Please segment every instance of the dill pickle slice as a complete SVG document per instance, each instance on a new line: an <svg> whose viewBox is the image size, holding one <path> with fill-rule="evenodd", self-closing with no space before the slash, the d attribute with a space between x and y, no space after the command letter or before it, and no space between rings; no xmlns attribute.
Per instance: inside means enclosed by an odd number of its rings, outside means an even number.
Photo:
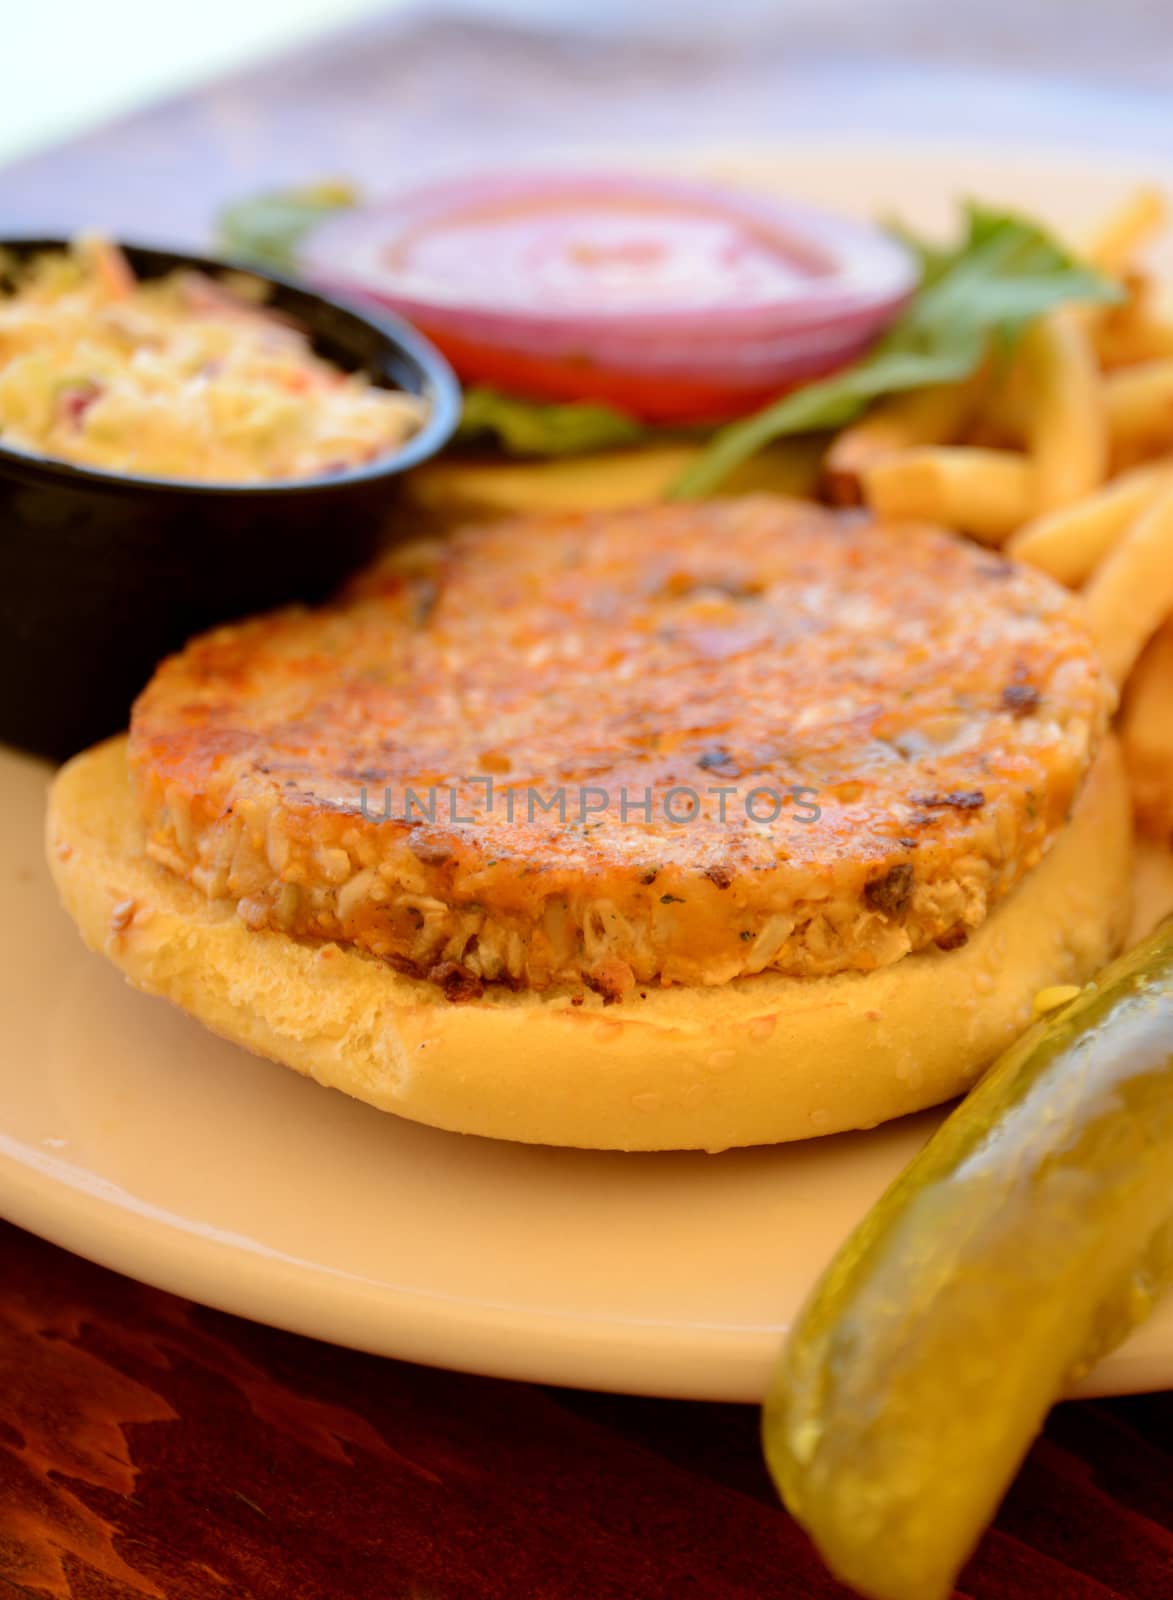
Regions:
<svg viewBox="0 0 1173 1600"><path fill-rule="evenodd" d="M1045 1017L1005 1053L845 1243L803 1309L782 1354L766 1403L763 1430L766 1457L785 1504L811 1534L832 1571L871 1600L943 1600L1052 1406L1070 1381L1142 1320L1173 1275L1173 918L1060 1010Z"/></svg>

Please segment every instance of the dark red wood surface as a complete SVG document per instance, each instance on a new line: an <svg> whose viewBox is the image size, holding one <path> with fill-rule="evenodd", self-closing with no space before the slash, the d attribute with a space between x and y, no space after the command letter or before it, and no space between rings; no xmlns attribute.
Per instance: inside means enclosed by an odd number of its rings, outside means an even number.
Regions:
<svg viewBox="0 0 1173 1600"><path fill-rule="evenodd" d="M79 1260L12 1228L0 1226L0 1595L72 1596L79 1600L227 1600L679 1600L832 1600L843 1595L774 1498L762 1467L753 1408L650 1401L545 1390L421 1368L344 1351L199 1308ZM1060 1407L958 1591L972 1600L1168 1600L1173 1593L1173 1395Z"/></svg>
<svg viewBox="0 0 1173 1600"><path fill-rule="evenodd" d="M53 1595L88 1600L232 1600L678 1600L829 1600L843 1595L774 1498L761 1462L753 1409L552 1392L381 1361L241 1322L141 1287L0 1224L0 1597ZM913 106L963 111L974 102L924 73L918 97L904 80L885 98L876 72L800 61L782 24L747 50L664 36L656 46L439 20L428 24L388 21L138 116L0 173L0 217L6 230L100 225L141 237L203 239L218 200L266 184L336 173L383 185L453 159L520 159L595 140L738 140L785 131L803 116L870 118L881 103L908 128ZM1173 1395L1060 1407L963 1581L972 1600L1173 1600ZM1055 83L1027 96L1008 84L997 109L1047 106L1067 126L1069 103L1088 110L1069 126L1139 142L1139 97L1057 99ZM1167 101L1151 122L1153 145L1168 149ZM1002 21L1032 8L999 6Z"/></svg>

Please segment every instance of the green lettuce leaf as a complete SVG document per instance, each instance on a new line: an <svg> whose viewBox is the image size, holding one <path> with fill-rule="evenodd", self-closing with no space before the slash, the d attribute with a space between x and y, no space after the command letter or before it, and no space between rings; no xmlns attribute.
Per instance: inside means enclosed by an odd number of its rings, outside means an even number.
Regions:
<svg viewBox="0 0 1173 1600"><path fill-rule="evenodd" d="M869 353L853 366L787 394L760 412L716 431L708 446L668 492L672 498L699 498L713 491L738 465L778 438L842 428L882 396L934 384L958 382L971 375L993 350L1008 348L1030 322L1063 301L1116 299L1118 286L1078 262L1037 224L1018 216L970 204L961 241L951 249L931 245L893 227L921 263L920 287L896 323ZM608 405L590 402L547 403L516 398L483 385L468 389L458 439L488 441L507 454L523 457L558 457L637 444L662 432ZM224 254L276 271L296 271L299 245L330 214L358 203L358 191L344 182L323 182L238 200L223 209L218 218L218 244Z"/></svg>
<svg viewBox="0 0 1173 1600"><path fill-rule="evenodd" d="M552 457L565 456L631 445L647 438L651 430L636 419L605 404L589 402L552 403L519 399L486 386L474 386L465 392L463 414L457 437L466 440L489 439L510 455Z"/></svg>
<svg viewBox="0 0 1173 1600"><path fill-rule="evenodd" d="M1077 261L1037 224L1018 216L969 205L963 240L951 251L942 251L905 237L922 262L921 286L894 325L859 363L789 393L760 412L718 430L708 447L668 491L670 499L700 498L712 492L739 465L773 441L791 435L841 428L857 418L871 402L887 395L933 385L959 382L972 375L992 351L1009 348L1029 323L1056 306L1068 301L1109 301L1119 297L1118 286Z"/></svg>
<svg viewBox="0 0 1173 1600"><path fill-rule="evenodd" d="M297 249L309 232L334 211L354 206L360 197L354 186L338 181L325 181L294 189L270 192L244 198L223 207L216 219L217 249L230 258L279 272L294 272L297 266Z"/></svg>

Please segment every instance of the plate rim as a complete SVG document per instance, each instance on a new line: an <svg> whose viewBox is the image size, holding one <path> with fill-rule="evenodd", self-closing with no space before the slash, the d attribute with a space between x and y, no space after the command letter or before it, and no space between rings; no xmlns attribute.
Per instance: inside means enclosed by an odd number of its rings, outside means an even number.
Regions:
<svg viewBox="0 0 1173 1600"><path fill-rule="evenodd" d="M761 1401L788 1323L745 1325L562 1313L398 1286L279 1253L244 1235L229 1235L141 1202L104 1178L84 1182L84 1169L44 1154L0 1132L0 1201L6 1220L101 1267L208 1308L302 1336L392 1359L499 1379L659 1398L757 1404ZM1173 1348L1167 1353L1168 1377L1153 1377L1154 1361L1164 1369L1163 1357L1131 1350L1126 1342L1066 1392L1065 1398L1089 1398L1159 1391L1173 1386ZM265 1262L265 1288L258 1293L253 1267ZM700 1368L712 1373L712 1381L696 1381Z"/></svg>

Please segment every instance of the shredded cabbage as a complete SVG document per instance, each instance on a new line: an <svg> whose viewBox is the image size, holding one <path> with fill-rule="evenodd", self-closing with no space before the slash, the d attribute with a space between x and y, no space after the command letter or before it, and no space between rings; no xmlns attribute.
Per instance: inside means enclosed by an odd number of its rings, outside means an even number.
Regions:
<svg viewBox="0 0 1173 1600"><path fill-rule="evenodd" d="M219 280L194 270L178 270L158 279L137 282L122 252L105 239L87 236L67 250L45 253L7 273L12 289L0 298L0 440L6 447L117 473L210 482L267 482L343 472L391 452L420 427L426 408L421 397L374 387L363 374L345 373L315 353L304 331L263 304L264 284L239 273Z"/></svg>

